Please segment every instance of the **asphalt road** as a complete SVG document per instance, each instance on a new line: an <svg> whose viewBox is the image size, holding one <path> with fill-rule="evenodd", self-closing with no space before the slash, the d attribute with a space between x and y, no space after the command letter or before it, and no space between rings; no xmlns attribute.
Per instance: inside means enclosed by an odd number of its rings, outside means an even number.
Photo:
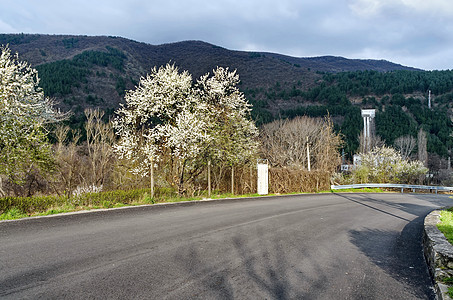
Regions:
<svg viewBox="0 0 453 300"><path fill-rule="evenodd" d="M336 194L292 196L239 200L228 200L180 205L145 207L0 223L0 298L13 299L221 299L434 299L432 284L422 252L421 239L424 217L433 209L453 203L446 195L396 194Z"/></svg>

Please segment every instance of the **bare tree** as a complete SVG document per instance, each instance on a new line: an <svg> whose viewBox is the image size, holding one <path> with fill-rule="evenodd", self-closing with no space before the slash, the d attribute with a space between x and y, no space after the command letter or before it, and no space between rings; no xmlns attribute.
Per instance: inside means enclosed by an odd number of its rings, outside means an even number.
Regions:
<svg viewBox="0 0 453 300"><path fill-rule="evenodd" d="M267 158L271 166L276 167L289 167L301 169L307 169L308 165L307 152L307 141L309 145L310 158L313 169L326 170L334 170L340 162L340 157L338 149L341 143L341 138L333 130L333 125L329 118L324 119L304 117L298 117L291 120L278 120L265 125L261 128L260 137L262 144L261 152L263 157Z"/></svg>
<svg viewBox="0 0 453 300"><path fill-rule="evenodd" d="M384 146L385 145L385 141L383 141L381 137L377 135L373 134L372 136L368 138L369 148L369 149L380 148ZM364 135L363 130L362 130L359 136L359 141L360 145L359 148L361 153L366 153L366 143Z"/></svg>
<svg viewBox="0 0 453 300"><path fill-rule="evenodd" d="M312 145L314 144L321 131L321 120L307 117L299 117L291 120L277 120L263 126L260 131L260 139L262 143L262 155L268 159L271 166L278 167L288 166L307 169L307 142Z"/></svg>
<svg viewBox="0 0 453 300"><path fill-rule="evenodd" d="M79 148L77 144L80 138L80 132L72 130L67 126L59 125L55 131L57 141L54 152L56 161L58 166L57 171L57 177L55 191L59 195L61 189L69 195L70 195L75 188L79 185L83 177L82 173L83 163L82 159L78 152ZM71 140L68 135L73 135Z"/></svg>
<svg viewBox="0 0 453 300"><path fill-rule="evenodd" d="M405 135L407 136L402 136L396 139L394 143L394 145L397 151L402 155L403 159L409 159L412 153L416 146L416 139L409 135Z"/></svg>
<svg viewBox="0 0 453 300"><path fill-rule="evenodd" d="M87 185L103 186L111 171L113 165L112 162L114 158L113 145L115 141L115 135L112 126L110 122L106 123L102 120L104 113L97 109L95 110L86 108L85 113L87 120L85 126L87 137L86 143L88 154L88 158L91 168Z"/></svg>
<svg viewBox="0 0 453 300"><path fill-rule="evenodd" d="M342 139L338 134L334 132L334 127L332 122L330 118L326 117L322 122L319 135L317 139L315 139L313 156L314 156L315 167L319 170L331 172L334 172L336 168L341 162L340 155L338 149L342 143Z"/></svg>
<svg viewBox="0 0 453 300"><path fill-rule="evenodd" d="M422 162L425 167L429 166L428 165L428 160L427 143L427 139L425 131L422 130L424 129L420 129L418 135L418 160Z"/></svg>

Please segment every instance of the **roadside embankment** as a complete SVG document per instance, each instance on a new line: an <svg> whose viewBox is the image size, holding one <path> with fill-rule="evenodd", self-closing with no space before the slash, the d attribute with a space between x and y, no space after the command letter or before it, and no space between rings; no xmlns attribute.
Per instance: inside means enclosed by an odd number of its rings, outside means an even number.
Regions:
<svg viewBox="0 0 453 300"><path fill-rule="evenodd" d="M447 240L442 232L437 227L437 225L440 221L440 210L435 210L426 217L424 222L423 241L424 254L427 262L429 270L434 280L434 283L438 299L451 299L448 295L448 285L443 282L449 278L453 278L453 247Z"/></svg>

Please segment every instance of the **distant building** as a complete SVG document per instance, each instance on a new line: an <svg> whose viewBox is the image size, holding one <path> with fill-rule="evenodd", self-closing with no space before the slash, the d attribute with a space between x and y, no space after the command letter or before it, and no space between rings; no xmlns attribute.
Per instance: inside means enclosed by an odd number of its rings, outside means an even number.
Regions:
<svg viewBox="0 0 453 300"><path fill-rule="evenodd" d="M346 164L342 164L341 167L341 172L348 172L352 171L353 167L353 165Z"/></svg>
<svg viewBox="0 0 453 300"><path fill-rule="evenodd" d="M341 172L351 172L356 168L361 165L361 156L357 154L356 153L353 157L353 164L346 164L344 161L341 165Z"/></svg>

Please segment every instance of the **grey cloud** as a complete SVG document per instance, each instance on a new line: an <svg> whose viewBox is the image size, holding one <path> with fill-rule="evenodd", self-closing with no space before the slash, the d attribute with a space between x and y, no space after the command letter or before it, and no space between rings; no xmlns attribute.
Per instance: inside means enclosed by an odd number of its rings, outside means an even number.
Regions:
<svg viewBox="0 0 453 300"><path fill-rule="evenodd" d="M96 35L115 35L153 44L165 43L191 39L204 40L230 49L279 52L285 54L300 56L335 55L349 57L385 59L404 64L427 69L453 69L453 38L451 34L453 27L453 4L448 0L434 0L430 2L419 0L408 1L394 0L321 0L315 1L279 0L263 0L259 1L227 0L212 1L194 0L183 1L167 0L146 1L142 0L123 1L115 0L81 1L69 0L64 2L53 0L36 1L30 0L15 0L3 4L0 13L0 32L61 33Z"/></svg>

